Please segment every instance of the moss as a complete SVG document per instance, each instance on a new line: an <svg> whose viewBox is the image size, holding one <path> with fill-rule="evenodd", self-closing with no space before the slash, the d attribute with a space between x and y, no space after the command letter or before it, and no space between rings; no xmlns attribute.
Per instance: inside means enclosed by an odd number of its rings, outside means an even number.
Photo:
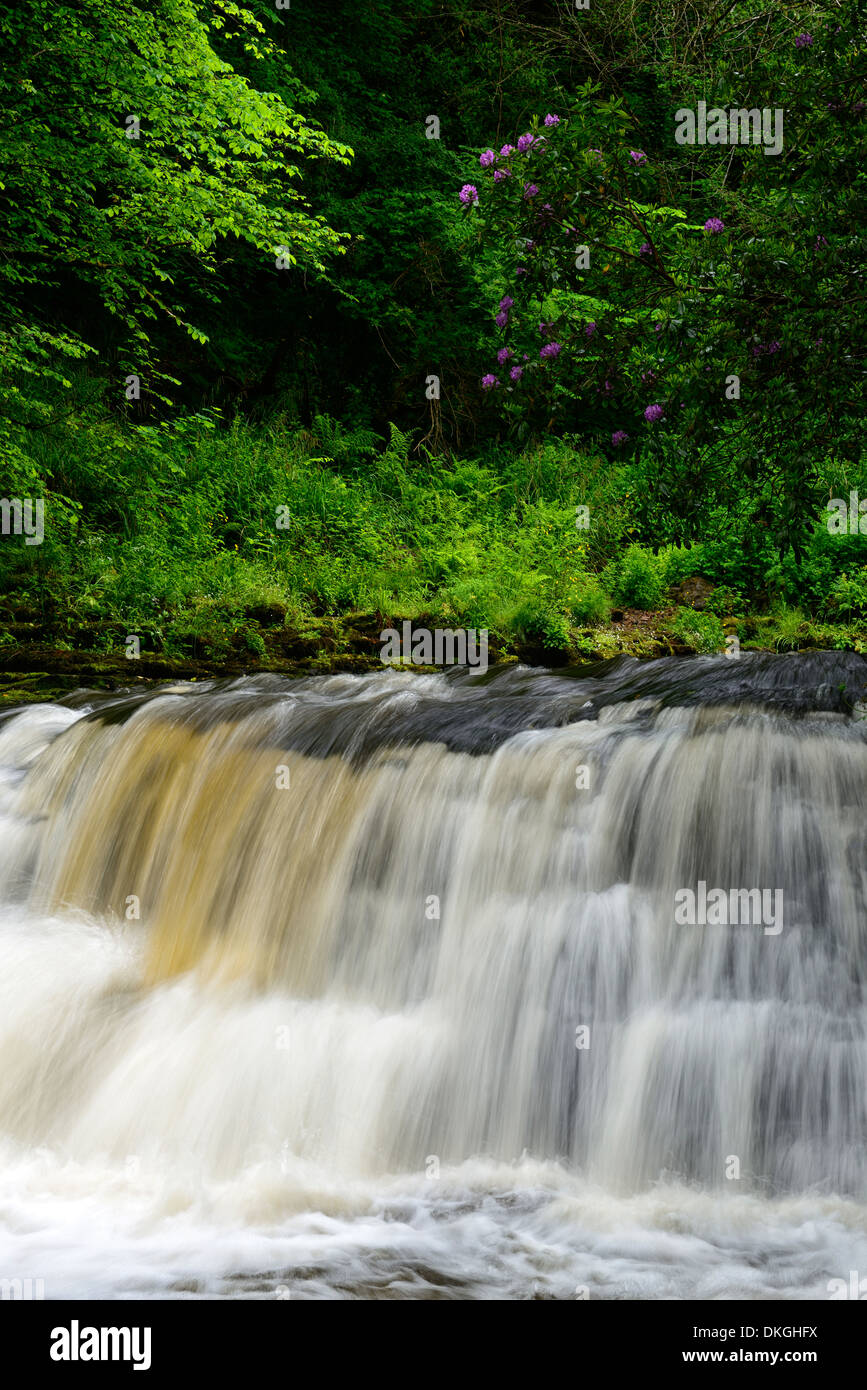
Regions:
<svg viewBox="0 0 867 1390"><path fill-rule="evenodd" d="M18 626L13 641L0 645L0 709L19 704L58 699L81 687L109 690L169 679L197 680L218 676L273 672L289 676L346 671L361 673L381 670L379 633L386 627L399 625L401 619L356 608L339 618L327 617L292 626L285 615L282 625L264 627L252 620L242 624L229 620L183 645L178 639L149 651L143 641L140 659L130 661L118 641L111 650L101 650L89 639L91 628L70 630L73 640L84 630L88 640L63 645L46 639L39 625ZM489 639L489 661L553 666L625 655L647 657L687 651L723 649L725 637L735 632L745 649L778 651L817 648L867 652L867 621L854 624L819 623L794 610L725 618L681 608L680 626L672 607L650 612L627 610L617 623L573 626L527 611L525 631ZM711 647L696 629L694 642L686 629L715 624ZM415 619L415 626L442 626L442 618Z"/></svg>

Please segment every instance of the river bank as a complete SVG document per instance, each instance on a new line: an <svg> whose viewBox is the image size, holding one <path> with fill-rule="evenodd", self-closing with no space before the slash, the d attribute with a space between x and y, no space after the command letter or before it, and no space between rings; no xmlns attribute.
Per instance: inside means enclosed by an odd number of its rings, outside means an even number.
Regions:
<svg viewBox="0 0 867 1390"><path fill-rule="evenodd" d="M245 626L225 630L221 641L187 652L148 650L146 637L138 658L125 656L125 633L119 624L86 626L70 633L71 641L52 640L52 625L33 621L6 625L0 652L0 708L57 699L85 686L99 691L144 686L167 679L190 681L268 673L297 677L317 674L374 672L382 669L380 632L401 620L376 614L360 614L341 619L324 619L315 628L300 632L285 625L282 614L277 610L251 617ZM654 613L636 609L615 610L614 622L571 632L569 644L548 647L539 642L499 641L493 636L489 644L490 664L519 664L554 668L624 655L645 658L709 654L704 634L698 629L691 643L681 620L674 632L679 607L671 605ZM780 652L824 649L867 653L867 624L821 624L790 611L721 620L724 638L736 637L742 650ZM413 627L424 627L425 618L416 618ZM429 673L436 667L411 668Z"/></svg>

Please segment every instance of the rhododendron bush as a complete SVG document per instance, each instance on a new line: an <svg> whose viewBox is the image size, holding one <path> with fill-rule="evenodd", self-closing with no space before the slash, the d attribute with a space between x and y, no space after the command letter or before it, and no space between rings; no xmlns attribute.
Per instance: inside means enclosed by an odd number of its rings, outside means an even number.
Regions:
<svg viewBox="0 0 867 1390"><path fill-rule="evenodd" d="M864 63L852 31L829 22L822 36L800 35L789 54L766 55L765 85L774 101L764 120L774 119L776 147L763 144L758 119L752 143L723 151L729 112L747 89L734 71L723 76L715 101L703 103L698 91L684 94L683 129L701 101L699 145L671 137L656 149L644 148L625 102L588 81L570 106L538 115L510 140L477 154L472 197L463 199L463 252L491 306L485 356L479 365L480 393L519 442L542 433L575 433L613 457L640 459L647 473L646 520L680 539L699 531L709 496L722 505L751 505L759 521L773 514L780 544L799 547L819 464L859 457L864 369L863 174L844 154L865 107L852 98L854 75ZM750 129L748 110L734 116L731 130Z"/></svg>

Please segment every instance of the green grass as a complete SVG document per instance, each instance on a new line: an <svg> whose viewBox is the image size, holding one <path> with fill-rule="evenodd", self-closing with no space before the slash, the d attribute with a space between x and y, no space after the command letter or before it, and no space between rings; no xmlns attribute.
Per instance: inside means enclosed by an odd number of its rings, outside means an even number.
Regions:
<svg viewBox="0 0 867 1390"><path fill-rule="evenodd" d="M318 418L312 430L237 424L227 427L200 415L165 427L123 429L106 416L79 413L58 430L21 443L26 464L8 494L46 497L46 541L34 548L11 536L0 542L0 576L7 599L0 613L0 651L30 639L56 648L122 653L127 633L139 634L144 651L221 660L234 651L263 662L288 642L326 651L339 649L352 635L410 617L443 626L486 628L501 655L527 648L580 652L612 645L591 635L608 624L612 604L661 614L654 633L664 645L670 634L695 650L719 650L722 616L747 617L772 610L774 617L744 629L750 641L788 651L824 635L827 645L864 645L867 610L867 543L856 537L835 548L822 527L800 568L767 549L759 591L746 592L737 561L738 537L720 541L715 517L709 518L709 536L687 550L640 536L636 484L626 465L613 465L562 440L521 454L492 451L486 457L445 460L430 455L393 427L389 441ZM706 615L682 608L673 623L670 586L699 573L717 585ZM590 507L590 528L575 525L578 506ZM750 564L755 569L756 542L750 537Z"/></svg>

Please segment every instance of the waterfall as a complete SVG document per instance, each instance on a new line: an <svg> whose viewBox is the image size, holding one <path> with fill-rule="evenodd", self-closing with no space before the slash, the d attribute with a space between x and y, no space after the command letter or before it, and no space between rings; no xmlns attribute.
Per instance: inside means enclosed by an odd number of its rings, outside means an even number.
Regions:
<svg viewBox="0 0 867 1390"><path fill-rule="evenodd" d="M307 1296L388 1295L486 1296L540 1281L560 1298L583 1283L593 1296L811 1297L860 1259L867 1275L867 705L867 662L852 656L822 654L610 663L558 673L507 667L481 676L256 677L24 707L0 720L0 1038L0 1271L53 1279L66 1296L131 1289L252 1291L295 1279ZM689 891L727 906L679 921L675 903ZM92 1241L115 1252L112 1268L80 1254ZM752 889L780 906L772 923Z"/></svg>

